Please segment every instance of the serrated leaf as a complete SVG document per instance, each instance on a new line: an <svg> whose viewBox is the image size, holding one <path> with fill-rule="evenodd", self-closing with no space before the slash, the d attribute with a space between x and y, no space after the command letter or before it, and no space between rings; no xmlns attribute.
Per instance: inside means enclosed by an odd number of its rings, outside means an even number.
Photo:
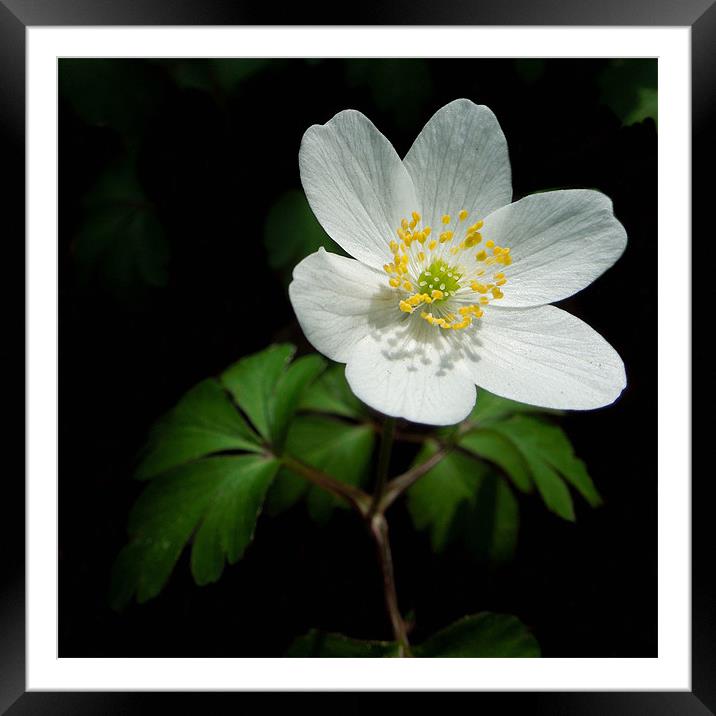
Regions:
<svg viewBox="0 0 716 716"><path fill-rule="evenodd" d="M152 428L147 446L135 475L139 479L149 479L171 468L213 453L228 450L244 450L258 453L261 449L261 440L236 410L226 392L215 379L206 379L186 393L173 410Z"/></svg>
<svg viewBox="0 0 716 716"><path fill-rule="evenodd" d="M602 504L602 499L588 473L584 462L576 457L572 444L563 430L557 425L522 416L513 418L507 427L513 440L518 440L522 447L538 454L564 477L587 501L591 506L595 507Z"/></svg>
<svg viewBox="0 0 716 716"><path fill-rule="evenodd" d="M574 512L571 497L561 478L572 484L591 506L596 507L602 502L583 462L576 457L571 444L561 428L533 417L523 415L495 424L494 429L513 443L525 458L540 493L550 509L566 519L574 520Z"/></svg>
<svg viewBox="0 0 716 716"><path fill-rule="evenodd" d="M265 439L270 441L272 437L271 432L275 394L275 389L295 351L294 346L287 344L271 346L265 350L242 359L222 373L220 378L222 383L230 392L239 406L249 418L254 426Z"/></svg>
<svg viewBox="0 0 716 716"><path fill-rule="evenodd" d="M223 569L224 559L234 563L243 552L251 538L263 497L278 467L278 461L253 455L206 458L171 470L153 479L135 504L130 514L129 525L130 542L120 553L113 570L110 599L114 608L122 608L135 594L138 602L144 602L158 594L166 582L180 554L197 528L198 532L192 555L192 569L198 583L216 580Z"/></svg>
<svg viewBox="0 0 716 716"><path fill-rule="evenodd" d="M429 531L433 548L437 552L444 550L448 544L457 539L463 540L477 558L495 561L506 561L512 557L516 544L519 525L519 512L517 503L508 485L502 480L484 463L463 454L455 452L446 457L408 490L408 508L415 526ZM416 464L425 461L434 451L436 447L428 443L416 459Z"/></svg>
<svg viewBox="0 0 716 716"><path fill-rule="evenodd" d="M548 509L568 521L575 521L575 516L573 502L568 489L556 471L548 464L532 453L528 453L526 457L539 493Z"/></svg>
<svg viewBox="0 0 716 716"><path fill-rule="evenodd" d="M460 438L459 445L473 453L492 462L499 467L510 477L517 488L526 493L532 492L533 487L528 466L522 456L511 442L499 433L492 430L482 429L468 432Z"/></svg>
<svg viewBox="0 0 716 716"><path fill-rule="evenodd" d="M107 169L84 199L84 216L73 242L73 252L79 285L95 285L118 299L140 298L147 289L165 287L168 278L169 245L166 238L164 228L157 215L154 207L147 199L135 175L133 166L128 160Z"/></svg>
<svg viewBox="0 0 716 716"><path fill-rule="evenodd" d="M343 423L323 416L306 415L296 418L290 427L286 443L286 452L304 462L331 475L339 480L352 485L359 485L365 475L371 459L375 436L370 426ZM272 515L290 507L304 495L307 499L309 512L315 521L324 522L330 515L334 507L343 504L325 490L311 486L305 479L295 475L287 469L282 469L269 494L268 508Z"/></svg>
<svg viewBox="0 0 716 716"><path fill-rule="evenodd" d="M419 657L518 658L532 658L540 656L539 644L521 621L514 616L485 612L463 618L440 631L419 646L413 648L413 653Z"/></svg>
<svg viewBox="0 0 716 716"><path fill-rule="evenodd" d="M470 416L470 421L474 423L479 427L488 425L497 420L501 420L511 415L521 413L551 413L556 414L560 412L552 410L518 402L491 393L481 388L478 393L475 407Z"/></svg>
<svg viewBox="0 0 716 716"><path fill-rule="evenodd" d="M278 469L278 462L246 456L231 463L232 470L228 470L214 491L214 495L194 539L191 557L191 567L195 581L200 585L215 581L221 576L225 560L232 565L241 557L252 538L258 516L267 491Z"/></svg>
<svg viewBox="0 0 716 716"><path fill-rule="evenodd" d="M264 230L264 239L271 268L285 271L285 277L290 279L290 272L297 263L310 254L316 251L322 246L330 253L345 254L325 232L313 214L303 192L296 190L290 190L281 196L271 208L267 217Z"/></svg>
<svg viewBox="0 0 716 716"><path fill-rule="evenodd" d="M299 409L303 411L319 412L356 419L363 417L366 413L365 407L351 390L345 378L345 366L338 364L333 364L312 384L310 391L306 391L301 401Z"/></svg>
<svg viewBox="0 0 716 716"><path fill-rule="evenodd" d="M367 641L352 639L341 634L325 633L315 630L311 630L305 635L295 640L286 653L287 657L355 658L375 658L398 657L398 645L393 642Z"/></svg>

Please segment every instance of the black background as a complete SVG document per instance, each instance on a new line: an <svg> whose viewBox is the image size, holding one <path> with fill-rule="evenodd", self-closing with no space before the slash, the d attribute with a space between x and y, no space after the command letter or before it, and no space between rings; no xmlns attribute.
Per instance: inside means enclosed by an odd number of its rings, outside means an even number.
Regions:
<svg viewBox="0 0 716 716"><path fill-rule="evenodd" d="M158 92L156 106L137 129L134 142L141 183L158 212L172 245L168 286L121 301L100 282L78 283L72 243L83 218L82 199L104 168L127 152L127 140L114 127L88 123L62 97L60 107L60 656L275 656L308 627L321 627L359 637L389 637L371 544L354 517L340 512L327 527L315 527L300 506L281 518L260 520L255 541L244 560L212 587L195 587L183 559L159 598L116 615L107 605L108 569L125 539L126 516L141 487L130 479L133 463L150 424L196 382L274 340L292 340L305 349L280 277L267 267L262 225L273 202L286 189L299 188L297 156L301 135L310 124L326 122L335 112L350 107L364 111L404 155L423 123L444 103L463 96L492 107L509 142L515 198L546 188L594 187L609 195L630 239L627 251L617 265L584 292L562 304L605 336L623 356L630 384L616 407L568 416L564 423L607 503L596 512L578 502L578 523L570 525L549 514L536 499L523 499L521 537L516 562L496 572L475 564L457 549L438 557L431 554L426 536L415 532L400 504L390 512L400 599L404 611L415 610L418 638L467 613L486 610L514 613L533 628L546 656L656 656L656 127L651 119L625 128L603 98L600 83L607 61L548 60L537 74L509 60L437 60L427 63L431 92L399 112L385 107L369 84L350 84L344 61L278 62L226 94L178 88L162 63L135 60L132 72L146 92ZM239 295L247 290L261 293L261 306L248 305ZM410 457L397 452L394 473Z"/></svg>

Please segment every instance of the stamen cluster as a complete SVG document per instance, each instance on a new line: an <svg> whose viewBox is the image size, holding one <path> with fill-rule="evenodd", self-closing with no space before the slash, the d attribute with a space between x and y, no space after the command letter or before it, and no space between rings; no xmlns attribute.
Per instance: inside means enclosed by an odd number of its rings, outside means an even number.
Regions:
<svg viewBox="0 0 716 716"><path fill-rule="evenodd" d="M509 266L512 262L509 248L497 246L491 239L471 257L472 249L482 243L483 237L480 231L484 225L482 219L465 228L468 211L461 210L455 222L448 213L441 218L442 230L436 238L430 238L433 234L431 226L421 226L421 215L413 211L410 220L403 218L397 232L400 241L390 240L389 247L394 259L383 266L389 277L389 285L404 295L399 301L399 310L410 315L420 306L431 305L431 311L421 311L419 316L431 325L446 329L460 330L469 327L473 320L483 315L483 307L504 297L501 287L507 282L504 272L498 271L489 279L484 278L491 266ZM463 234L460 240L456 242L456 234ZM447 304L455 304L451 312Z"/></svg>

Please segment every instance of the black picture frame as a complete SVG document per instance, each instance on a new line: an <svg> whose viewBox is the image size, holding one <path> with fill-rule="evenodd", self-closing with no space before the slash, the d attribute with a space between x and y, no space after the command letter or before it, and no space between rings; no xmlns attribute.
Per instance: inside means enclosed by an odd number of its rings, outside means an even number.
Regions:
<svg viewBox="0 0 716 716"><path fill-rule="evenodd" d="M715 155L709 135L716 111L716 0L539 0L482 0L469 4L458 0L437 4L423 0L403 0L389 4L362 3L349 18L334 4L328 9L308 7L305 3L254 4L237 0L145 0L141 3L128 0L0 0L0 170L6 175L5 192L6 277L24 275L24 232L25 156L25 29L32 26L191 25L257 25L290 24L477 25L684 26L692 28L692 234L703 228L704 240L699 250L699 266L709 265L714 242L706 234L710 171ZM262 708L301 709L309 694L174 694L25 692L25 599L23 483L20 470L5 471L5 519L0 521L3 532L0 607L0 712L11 714L109 714L155 712L159 708L199 709L215 714L246 707L258 696ZM692 692L463 693L482 714L508 705L535 714L672 714L716 714L716 594L713 577L711 507L714 488L710 473L694 471L692 486ZM310 708L333 713L358 713L392 705L400 697L402 709L409 694L325 694ZM18 336L24 329L15 288L8 280L0 282L7 312L5 336ZM2 351L7 383L20 392L20 381L10 376L24 375L26 356L5 340ZM15 419L6 437L8 446L20 443L25 420ZM428 700L445 695L420 694L423 708ZM701 428L706 439L707 419ZM712 280L706 291L714 291Z"/></svg>

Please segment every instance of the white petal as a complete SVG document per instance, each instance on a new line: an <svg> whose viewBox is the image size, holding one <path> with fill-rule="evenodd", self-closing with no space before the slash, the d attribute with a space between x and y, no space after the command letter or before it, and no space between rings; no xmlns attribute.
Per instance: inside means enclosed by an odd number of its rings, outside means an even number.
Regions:
<svg viewBox="0 0 716 716"><path fill-rule="evenodd" d="M542 305L565 298L588 286L620 257L626 247L626 233L623 226L614 216L610 199L599 192L591 190L566 190L534 194L498 210L487 217L481 232L485 240L493 240L496 245L510 247L513 264L503 270L507 278L501 307L521 307Z"/></svg>
<svg viewBox="0 0 716 716"><path fill-rule="evenodd" d="M385 414L431 425L449 425L462 421L474 407L476 394L474 382L466 372L459 354L454 356L450 353L450 342L433 327L425 325L434 340L418 341L413 338L409 326L416 326L415 320L405 318L402 324L374 331L355 346L346 366L346 378L353 392L368 405Z"/></svg>
<svg viewBox="0 0 716 716"><path fill-rule="evenodd" d="M498 208L510 202L512 195L510 166L506 140L495 116L487 107L475 104L468 99L458 99L441 108L427 123L403 160L413 181L422 208L423 223L438 228L443 214L450 214L455 221L459 211L465 208L469 213L468 221L473 223Z"/></svg>
<svg viewBox="0 0 716 716"><path fill-rule="evenodd" d="M301 327L307 339L320 352L335 361L346 362L355 345L376 326L383 327L401 316L396 295L386 284L385 275L354 260L329 253L322 248L301 261L293 270L293 280L289 286L289 296Z"/></svg>
<svg viewBox="0 0 716 716"><path fill-rule="evenodd" d="M556 409L591 409L612 404L626 385L624 365L620 357L604 338L581 320L553 306L545 306L527 309L490 308L478 322L472 337L472 351L465 361L477 385L501 396L529 404Z"/></svg>
<svg viewBox="0 0 716 716"><path fill-rule="evenodd" d="M418 205L411 179L392 145L362 113L353 110L339 112L326 125L313 125L304 133L299 154L299 164L302 183L312 210L328 234L347 252L364 263L379 268L393 258L387 245L394 239L402 217L409 218Z"/></svg>

